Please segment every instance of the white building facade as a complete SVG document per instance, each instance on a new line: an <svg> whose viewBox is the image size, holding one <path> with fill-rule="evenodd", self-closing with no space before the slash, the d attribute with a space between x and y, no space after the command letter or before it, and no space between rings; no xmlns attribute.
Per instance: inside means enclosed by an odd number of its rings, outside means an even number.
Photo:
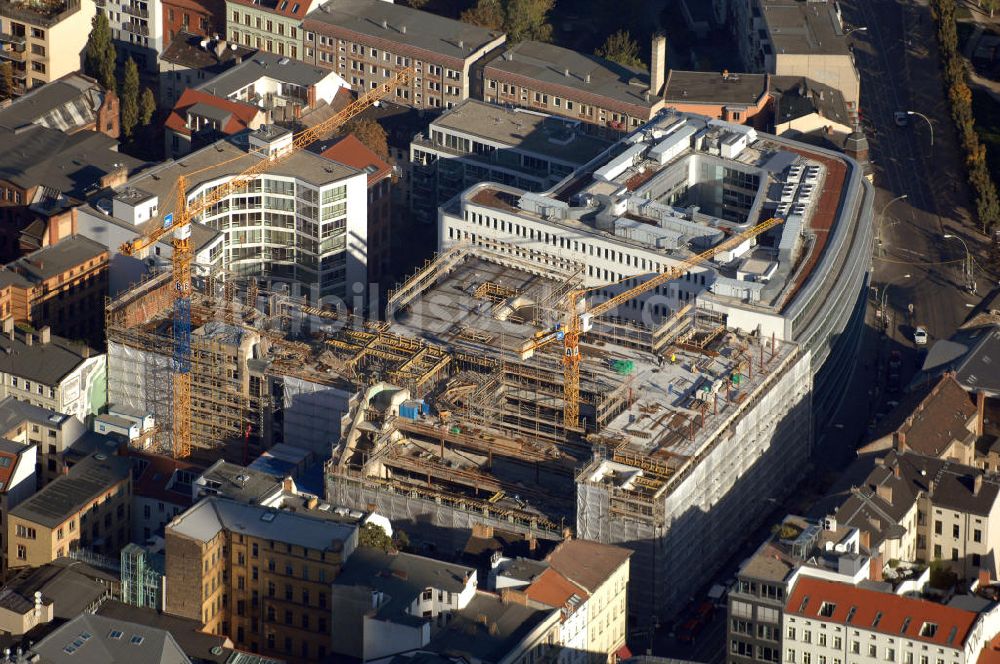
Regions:
<svg viewBox="0 0 1000 664"><path fill-rule="evenodd" d="M140 69L149 72L156 72L158 68L158 58L164 47L163 32L163 10L161 0L106 0L102 10L108 16L113 38L120 57L131 57Z"/></svg>

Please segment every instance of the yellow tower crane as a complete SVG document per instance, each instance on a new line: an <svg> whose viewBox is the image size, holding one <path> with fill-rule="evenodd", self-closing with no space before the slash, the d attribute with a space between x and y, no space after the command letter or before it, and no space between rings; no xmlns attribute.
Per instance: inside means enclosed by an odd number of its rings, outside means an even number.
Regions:
<svg viewBox="0 0 1000 664"><path fill-rule="evenodd" d="M782 223L783 218L774 217L731 237L708 250L688 258L662 272L631 276L626 279L633 279L653 275L641 283L585 310L585 295L596 288L571 290L565 297L564 320L558 329L538 336L525 342L520 349L520 357L527 360L535 350L554 341L562 341L564 350L563 358L564 376L564 402L563 425L568 429L579 426L580 396L580 336L591 328L593 318L602 315L666 282L679 278L688 270L712 258L719 253L732 249Z"/></svg>
<svg viewBox="0 0 1000 664"><path fill-rule="evenodd" d="M173 456L180 458L189 456L191 451L191 322L190 318L191 273L194 251L191 241L191 221L229 196L242 190L258 177L292 154L309 146L340 127L376 102L389 95L399 86L406 85L415 71L407 67L362 95L329 119L295 134L288 148L263 157L224 184L217 187L190 204L187 202L185 177L179 177L176 185L177 201L175 213L165 215L160 223L141 236L120 246L120 254L137 257L172 231L172 267L175 303L173 322L173 352L172 369L173 391Z"/></svg>

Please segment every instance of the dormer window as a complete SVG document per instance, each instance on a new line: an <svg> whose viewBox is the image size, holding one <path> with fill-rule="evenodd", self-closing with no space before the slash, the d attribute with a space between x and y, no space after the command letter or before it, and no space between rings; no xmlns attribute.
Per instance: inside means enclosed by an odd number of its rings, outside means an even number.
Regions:
<svg viewBox="0 0 1000 664"><path fill-rule="evenodd" d="M920 634L921 637L929 638L933 638L936 634L938 628L937 624L929 622L924 622L921 627Z"/></svg>

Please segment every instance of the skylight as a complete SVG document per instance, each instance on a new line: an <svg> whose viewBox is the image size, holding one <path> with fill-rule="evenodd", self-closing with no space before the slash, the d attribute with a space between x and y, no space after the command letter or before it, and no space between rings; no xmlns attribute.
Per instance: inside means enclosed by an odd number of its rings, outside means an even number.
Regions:
<svg viewBox="0 0 1000 664"><path fill-rule="evenodd" d="M109 638L119 640L123 637L123 632L119 630L111 630L109 634Z"/></svg>
<svg viewBox="0 0 1000 664"><path fill-rule="evenodd" d="M130 637L130 645L139 645L144 641L144 637L140 635L135 634Z"/></svg>
<svg viewBox="0 0 1000 664"><path fill-rule="evenodd" d="M876 614L872 624L872 628L877 628L884 614L880 611L876 613Z"/></svg>
<svg viewBox="0 0 1000 664"><path fill-rule="evenodd" d="M849 624L852 622L853 618L855 615L857 607L856 606L852 606L849 611L846 618L846 623Z"/></svg>

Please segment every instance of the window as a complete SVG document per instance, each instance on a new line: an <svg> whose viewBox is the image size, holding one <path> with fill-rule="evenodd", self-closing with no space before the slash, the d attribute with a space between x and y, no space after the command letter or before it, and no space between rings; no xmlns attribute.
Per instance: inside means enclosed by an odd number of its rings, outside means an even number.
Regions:
<svg viewBox="0 0 1000 664"><path fill-rule="evenodd" d="M877 646L874 644L869 644L868 651L869 657L877 657Z"/></svg>
<svg viewBox="0 0 1000 664"><path fill-rule="evenodd" d="M938 520L935 520L934 529L935 534L940 535L942 534L943 530L943 525L942 521Z"/></svg>
<svg viewBox="0 0 1000 664"><path fill-rule="evenodd" d="M973 566L978 567L982 566L981 565L981 555L979 554L972 554L972 562Z"/></svg>
<svg viewBox="0 0 1000 664"><path fill-rule="evenodd" d="M982 541L982 531L979 529L974 529L973 534L973 541L977 543L983 542Z"/></svg>
<svg viewBox="0 0 1000 664"><path fill-rule="evenodd" d="M17 547L17 551L16 555L18 560L26 560L26 546L18 544Z"/></svg>
<svg viewBox="0 0 1000 664"><path fill-rule="evenodd" d="M958 561L959 556L959 552L957 548L952 548L952 558L951 556L952 561Z"/></svg>
<svg viewBox="0 0 1000 664"><path fill-rule="evenodd" d="M796 636L796 629L793 627L789 627L786 635L788 640L793 641L795 640Z"/></svg>
<svg viewBox="0 0 1000 664"><path fill-rule="evenodd" d="M941 559L942 555L942 550L941 545L937 544L934 545L934 549L933 558L936 559Z"/></svg>
<svg viewBox="0 0 1000 664"><path fill-rule="evenodd" d="M953 533L953 538L958 539L960 535L960 528L958 524L954 524L952 529Z"/></svg>
<svg viewBox="0 0 1000 664"><path fill-rule="evenodd" d="M920 633L920 637L933 638L936 634L938 627L935 623L928 622L924 622L921 627Z"/></svg>
<svg viewBox="0 0 1000 664"><path fill-rule="evenodd" d="M885 659L888 661L895 661L896 656L894 648L886 648L885 655Z"/></svg>

